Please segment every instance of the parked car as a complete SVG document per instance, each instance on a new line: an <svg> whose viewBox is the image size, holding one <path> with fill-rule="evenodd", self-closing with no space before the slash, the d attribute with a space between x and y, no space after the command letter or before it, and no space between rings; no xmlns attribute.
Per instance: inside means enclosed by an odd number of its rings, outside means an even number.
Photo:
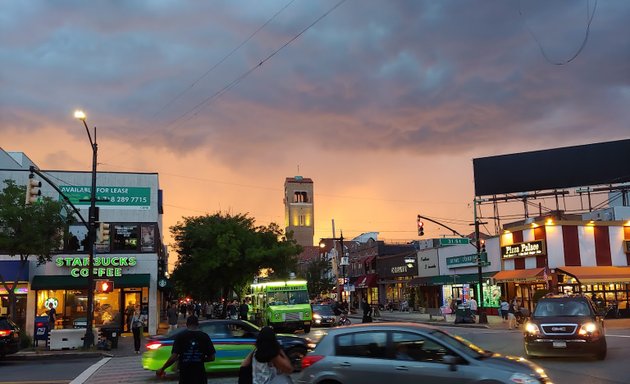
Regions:
<svg viewBox="0 0 630 384"><path fill-rule="evenodd" d="M547 296L539 300L531 317L525 325L524 336L525 351L528 356L561 356L592 355L601 360L605 359L607 352L604 318L603 314L599 314L589 298L581 296Z"/></svg>
<svg viewBox="0 0 630 384"><path fill-rule="evenodd" d="M333 310L332 306L325 304L312 304L312 312L313 326L334 326L337 322L337 318Z"/></svg>
<svg viewBox="0 0 630 384"><path fill-rule="evenodd" d="M523 358L504 356L487 351L458 336L452 335L438 328L423 324L409 323L369 323L331 329L320 341L315 349L302 359L302 369L295 381L302 384L316 384L325 383L348 384L356 383L369 384L380 384L395 380L397 384L438 383L444 384L457 383L478 383L482 382L538 384L551 382L543 369L539 366Z"/></svg>
<svg viewBox="0 0 630 384"><path fill-rule="evenodd" d="M199 322L199 329L209 335L216 350L215 361L205 363L206 372L214 372L235 371L239 369L241 363L253 349L260 328L253 324L243 320L227 319L220 320L208 320ZM155 371L162 367L165 362L170 356L174 339L177 334L181 332L186 328L179 328L166 335L149 337L146 346L147 351L142 354L142 364L144 369ZM285 334L278 334L277 338L284 351L294 364L296 370L300 369L302 357L306 355L309 349L314 348L314 344L307 339L295 335ZM165 371L172 372L176 369L172 366Z"/></svg>
<svg viewBox="0 0 630 384"><path fill-rule="evenodd" d="M5 355L17 353L19 349L20 339L20 330L18 326L5 316L0 316L0 357L4 357Z"/></svg>

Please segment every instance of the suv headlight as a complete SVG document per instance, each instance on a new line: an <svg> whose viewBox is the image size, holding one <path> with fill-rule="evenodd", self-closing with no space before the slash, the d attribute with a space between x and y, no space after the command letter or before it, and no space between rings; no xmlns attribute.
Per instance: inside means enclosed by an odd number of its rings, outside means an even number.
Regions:
<svg viewBox="0 0 630 384"><path fill-rule="evenodd" d="M539 335L540 333L540 331L537 325L533 323L529 322L528 321L525 325L525 331L531 335Z"/></svg>
<svg viewBox="0 0 630 384"><path fill-rule="evenodd" d="M590 335L595 335L599 333L598 325L593 322L588 322L583 324L582 325L578 332L578 334L583 336Z"/></svg>
<svg viewBox="0 0 630 384"><path fill-rule="evenodd" d="M322 318L321 315L317 314L313 314L313 319L320 319Z"/></svg>
<svg viewBox="0 0 630 384"><path fill-rule="evenodd" d="M510 377L510 381L514 383L523 384L540 384L540 380L538 378L521 373L515 373Z"/></svg>

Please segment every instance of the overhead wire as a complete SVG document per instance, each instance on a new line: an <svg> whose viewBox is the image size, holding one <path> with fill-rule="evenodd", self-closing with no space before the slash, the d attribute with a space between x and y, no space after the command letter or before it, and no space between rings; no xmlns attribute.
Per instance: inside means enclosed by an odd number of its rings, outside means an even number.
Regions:
<svg viewBox="0 0 630 384"><path fill-rule="evenodd" d="M257 34L270 23L296 0L291 0L286 4L262 25L249 35L246 39L224 56L203 74L195 80L186 88L170 100L157 111L154 113L153 117L156 116L167 108L198 84L198 83L229 58L247 43Z"/></svg>
<svg viewBox="0 0 630 384"><path fill-rule="evenodd" d="M527 20L525 20L525 26L527 30L538 46L541 53L545 60L551 64L559 66L567 64L571 62L578 57L586 45L590 34L590 30L597 6L598 0L595 0L592 12L590 10L590 1L588 0L586 1L587 9L587 23L585 31L583 40L580 46L573 56L566 60L562 61L553 61L547 54L540 41L536 35L527 23ZM525 18L523 14L521 4L521 0L518 3L518 12L521 17Z"/></svg>
<svg viewBox="0 0 630 384"><path fill-rule="evenodd" d="M188 121L193 118L199 113L201 109L207 107L210 103L218 98L238 84L253 72L264 64L294 41L303 35L307 31L326 17L344 3L347 0L340 0L339 2L298 33L288 40L281 46L268 55L257 64L214 93L197 104L179 116L168 124L167 127L173 126L175 124L186 117L190 116L184 121Z"/></svg>

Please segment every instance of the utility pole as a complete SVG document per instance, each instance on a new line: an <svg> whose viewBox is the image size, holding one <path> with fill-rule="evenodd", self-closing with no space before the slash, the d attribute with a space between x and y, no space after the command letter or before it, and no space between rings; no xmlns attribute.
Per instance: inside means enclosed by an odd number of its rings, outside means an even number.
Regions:
<svg viewBox="0 0 630 384"><path fill-rule="evenodd" d="M487 316L484 305L483 287L482 274L482 241L480 238L480 228L479 228L481 224L487 224L487 222L480 222L477 216L477 202L478 201L474 200L474 225L475 231L476 253L476 258L478 270L478 290L479 294L478 301L478 324L488 324Z"/></svg>
<svg viewBox="0 0 630 384"><path fill-rule="evenodd" d="M97 219L96 200L96 183L97 161L97 154L98 148L96 140L96 128L94 128L94 137L93 139L88 127L85 114L81 111L76 111L74 117L82 121L87 133L92 149L92 162L91 185L90 203L88 223L88 239L89 255L88 268L89 272L87 278L87 327L84 339L84 348L89 348L94 345L95 336L93 332L94 312L93 314L94 290L94 280L93 271L96 236L96 223Z"/></svg>

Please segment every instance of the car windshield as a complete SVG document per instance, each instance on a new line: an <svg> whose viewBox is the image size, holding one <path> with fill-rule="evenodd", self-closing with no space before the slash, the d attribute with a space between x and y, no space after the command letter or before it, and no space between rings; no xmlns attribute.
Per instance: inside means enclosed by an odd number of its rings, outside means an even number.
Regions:
<svg viewBox="0 0 630 384"><path fill-rule="evenodd" d="M479 359L493 355L492 353L484 350L476 345L458 335L452 335L440 330L433 330L430 334L434 337L454 350L471 357L477 359Z"/></svg>
<svg viewBox="0 0 630 384"><path fill-rule="evenodd" d="M305 289L301 291L280 291L270 292L268 295L268 304L272 306L275 305L281 305L304 304L308 304L309 302L308 293Z"/></svg>
<svg viewBox="0 0 630 384"><path fill-rule="evenodd" d="M535 310L533 316L536 317L557 317L588 316L592 314L587 303L582 301L545 300L547 301L540 301Z"/></svg>
<svg viewBox="0 0 630 384"><path fill-rule="evenodd" d="M312 306L313 312L315 312L322 315L334 315L334 313L332 307L328 305L314 305Z"/></svg>

